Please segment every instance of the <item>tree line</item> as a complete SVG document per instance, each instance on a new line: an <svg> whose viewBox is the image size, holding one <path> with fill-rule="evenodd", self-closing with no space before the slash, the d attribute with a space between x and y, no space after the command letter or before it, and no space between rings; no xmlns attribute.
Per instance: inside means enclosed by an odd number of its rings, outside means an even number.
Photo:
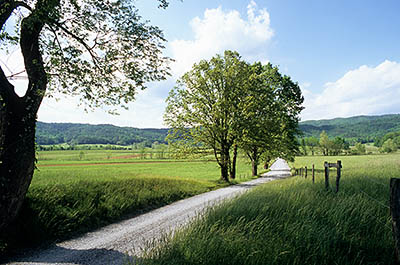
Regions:
<svg viewBox="0 0 400 265"><path fill-rule="evenodd" d="M120 127L112 125L95 125L83 124L61 123L46 123L38 122L36 134L36 143L39 145L47 145L68 144L71 146L79 144L101 144L124 145L126 146L139 143L143 143L146 147L150 147L155 142L166 143L165 138L168 132L168 129L144 129L125 127Z"/></svg>
<svg viewBox="0 0 400 265"><path fill-rule="evenodd" d="M356 143L353 149L350 149L350 145L348 141L344 138L340 137L329 138L328 134L324 131L322 131L319 138L313 137L315 136L307 137L303 138L299 140L301 146L300 150L301 150L299 155L315 155L318 150L322 155L327 156L333 156L340 155L344 153L347 154L358 155L366 153L366 149L365 145L360 142Z"/></svg>
<svg viewBox="0 0 400 265"><path fill-rule="evenodd" d="M333 138L329 138L328 134L324 130L320 134L319 138L313 136L305 137L298 139L300 146L300 151L299 155L314 155L318 150L323 156L332 155L337 155L344 154L355 155L366 154L366 147L364 143L360 141L353 144L354 148L350 148L350 140L337 136ZM396 132L390 132L381 137L377 137L374 142L374 146L379 147L379 153L389 153L396 152L400 147L400 131Z"/></svg>
<svg viewBox="0 0 400 265"><path fill-rule="evenodd" d="M345 139L350 145L354 145L357 143L377 143L383 136L389 132L395 132L400 130L400 114L387 114L389 115L371 116L357 116L346 118L338 118L326 120L317 120L303 121L299 123L300 130L302 131L304 137L313 137L318 138L323 130L331 137L340 137Z"/></svg>

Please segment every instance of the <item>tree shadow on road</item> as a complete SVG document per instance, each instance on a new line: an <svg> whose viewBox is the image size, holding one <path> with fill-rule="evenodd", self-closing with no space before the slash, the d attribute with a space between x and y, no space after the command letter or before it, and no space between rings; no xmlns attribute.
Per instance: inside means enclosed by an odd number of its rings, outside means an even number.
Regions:
<svg viewBox="0 0 400 265"><path fill-rule="evenodd" d="M100 248L82 250L72 249L56 246L52 247L47 249L39 255L40 254L35 254L18 257L19 256L13 257L6 261L6 264L10 263L13 264L22 264L20 263L29 264L68 264L91 265L106 264L119 265L126 264L133 261L137 262L141 259L118 251L108 249Z"/></svg>

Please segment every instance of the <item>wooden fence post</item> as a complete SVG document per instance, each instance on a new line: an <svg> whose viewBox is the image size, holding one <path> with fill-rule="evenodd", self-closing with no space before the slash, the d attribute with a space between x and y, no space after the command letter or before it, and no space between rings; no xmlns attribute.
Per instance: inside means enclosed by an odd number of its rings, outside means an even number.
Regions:
<svg viewBox="0 0 400 265"><path fill-rule="evenodd" d="M341 162L339 159L337 162L337 170L336 185L336 194L339 190L339 184L341 176L341 171L342 165L341 167Z"/></svg>
<svg viewBox="0 0 400 265"><path fill-rule="evenodd" d="M328 191L329 187L329 166L328 162L325 161L324 164L325 180L325 187Z"/></svg>
<svg viewBox="0 0 400 265"><path fill-rule="evenodd" d="M307 166L305 166L305 178L307 178Z"/></svg>
<svg viewBox="0 0 400 265"><path fill-rule="evenodd" d="M313 163L312 168L312 182L315 183L315 168Z"/></svg>
<svg viewBox="0 0 400 265"><path fill-rule="evenodd" d="M390 183L390 211L392 218L392 228L393 236L395 247L395 252L397 264L400 264L400 258L399 254L400 246L400 179L398 178L391 178Z"/></svg>

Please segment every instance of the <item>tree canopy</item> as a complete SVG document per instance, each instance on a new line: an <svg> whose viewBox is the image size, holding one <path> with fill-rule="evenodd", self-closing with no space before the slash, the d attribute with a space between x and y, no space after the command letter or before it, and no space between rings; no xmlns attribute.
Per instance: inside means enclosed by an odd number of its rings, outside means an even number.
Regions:
<svg viewBox="0 0 400 265"><path fill-rule="evenodd" d="M182 150L190 152L201 149L211 149L221 169L221 178L228 181L228 171L233 179L238 146L242 148L248 155L256 167L262 154L291 157L297 150L297 141L295 136L297 132L298 116L302 109L301 105L303 100L299 86L291 81L289 77L279 74L278 69L270 64L264 66L260 63L250 64L242 60L238 52L226 51L223 56L217 55L209 61L203 60L194 66L178 80L177 85L171 92L167 100L167 106L164 117L165 123L170 127L169 142Z"/></svg>
<svg viewBox="0 0 400 265"><path fill-rule="evenodd" d="M46 90L47 94L54 91L73 95L80 95L83 102L90 107L96 107L104 105L119 105L133 100L137 89L144 89L146 82L164 79L168 73L168 64L170 60L162 55L163 44L165 40L160 29L143 21L132 1L128 0L87 0L83 1L69 0L53 0L19 1L5 0L0 3L1 47L6 48L13 44L19 44L24 57L25 67L30 81L35 77L43 82L43 86L47 83ZM44 89L36 90L32 86L27 93L45 93ZM16 26L11 33L5 25L7 21ZM160 7L166 7L168 3L160 0Z"/></svg>
<svg viewBox="0 0 400 265"><path fill-rule="evenodd" d="M216 159L221 168L221 176L224 180L228 180L228 172L230 160L230 150L237 136L235 129L239 126L238 115L238 109L242 95L242 86L247 76L247 65L236 52L226 51L223 56L218 55L214 57L209 61L203 60L198 63L193 65L192 70L186 73L179 79L175 88L171 90L170 94L167 100L167 106L164 117L164 121L171 129L169 136L169 140L173 145L183 147L191 146L197 148L203 147L212 149Z"/></svg>
<svg viewBox="0 0 400 265"><path fill-rule="evenodd" d="M28 82L25 95L19 97L9 79L19 73L11 73L8 77L2 66L0 69L0 195L0 233L16 215L30 184L35 166L35 134L36 116L44 96L57 92L72 95L80 95L81 103L90 108L105 106L122 106L134 99L138 90L145 88L147 82L165 79L169 72L168 63L172 60L162 55L164 38L161 30L143 20L139 14L134 1L128 0L29 0L25 1L11 0L0 0L0 47L4 50L17 45L20 49ZM168 4L168 0L158 0L160 7L165 8Z"/></svg>

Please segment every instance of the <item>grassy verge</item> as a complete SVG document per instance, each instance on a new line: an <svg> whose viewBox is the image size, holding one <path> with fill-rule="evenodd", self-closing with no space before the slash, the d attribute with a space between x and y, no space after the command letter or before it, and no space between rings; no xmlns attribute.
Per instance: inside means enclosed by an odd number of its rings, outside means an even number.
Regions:
<svg viewBox="0 0 400 265"><path fill-rule="evenodd" d="M15 247L22 245L29 246L48 240L59 240L79 233L88 231L116 220L127 214L136 214L146 210L158 207L186 197L210 190L216 187L205 182L162 178L135 178L115 181L80 181L67 185L63 184L40 186L33 186L29 191L17 223L15 224L16 230L8 235L7 240L8 244Z"/></svg>
<svg viewBox="0 0 400 265"><path fill-rule="evenodd" d="M36 246L44 242L61 240L99 227L173 202L184 198L229 185L219 181L219 170L216 162L202 161L153 161L149 163L98 165L83 165L75 166L76 160L71 160L69 165L62 165L67 162L62 157L62 153L58 152L56 155L61 165L48 167L42 167L39 160L39 170L36 171L19 217L8 233L0 238L0 255L24 246ZM236 183L250 179L250 167L245 161L241 161L238 166L238 177ZM95 156L98 151L89 154ZM64 153L69 156L71 152ZM51 155L50 151L45 153Z"/></svg>
<svg viewBox="0 0 400 265"><path fill-rule="evenodd" d="M212 209L193 224L166 239L147 253L144 260L144 264L393 264L393 244L391 232L391 223L388 206L390 177L400 177L399 154L385 155L350 157L304 157L297 159L295 165L298 167L315 163L321 169L317 171L317 182L312 184L310 178L306 179L299 177L269 183L239 198ZM325 191L322 174L322 164L325 159L331 162L341 159L344 167L340 193L336 194L331 191Z"/></svg>

